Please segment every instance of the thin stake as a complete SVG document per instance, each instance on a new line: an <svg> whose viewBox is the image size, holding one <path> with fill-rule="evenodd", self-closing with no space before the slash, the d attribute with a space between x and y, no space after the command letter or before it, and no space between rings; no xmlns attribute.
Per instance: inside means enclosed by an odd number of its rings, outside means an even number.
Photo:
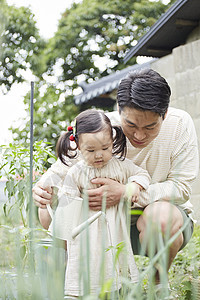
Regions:
<svg viewBox="0 0 200 300"><path fill-rule="evenodd" d="M33 199L32 195L33 177L33 109L34 87L34 82L31 82L31 92L30 115L30 186L29 205L29 224L30 232L29 237L30 243L29 241L30 251L29 257L30 273L30 277L32 278L34 270L34 262L33 243L33 230L32 232L33 224L33 203L32 199Z"/></svg>
<svg viewBox="0 0 200 300"><path fill-rule="evenodd" d="M30 115L30 189L29 206L29 227L32 228L33 224L32 225L33 209L32 193L33 179L33 108L34 110L33 106L34 90L34 82L31 81L31 92Z"/></svg>

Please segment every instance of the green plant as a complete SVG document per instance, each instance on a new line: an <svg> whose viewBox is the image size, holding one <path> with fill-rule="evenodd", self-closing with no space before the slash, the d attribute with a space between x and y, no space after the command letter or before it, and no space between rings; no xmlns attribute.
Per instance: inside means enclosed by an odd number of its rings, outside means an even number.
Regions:
<svg viewBox="0 0 200 300"><path fill-rule="evenodd" d="M39 176L44 173L46 168L56 160L50 146L46 143L36 142L33 147L33 174L30 175L30 150L19 144L12 144L0 146L0 154L1 158L0 171L0 178L4 177L6 181L5 191L7 196L7 201L0 204L1 211L0 216L1 223L0 228L0 299L45 299L48 292L47 287L50 286L50 291L53 299L59 299L63 298L63 281L62 283L63 274L61 270L64 266L62 253L56 249L53 243L49 243L49 240L43 241L47 236L46 231L40 228L36 216L36 207L33 211L34 216L33 221L30 227L29 221L30 201L30 185L30 181L36 182ZM50 274L54 274L53 278ZM53 287L56 283L56 288Z"/></svg>
<svg viewBox="0 0 200 300"><path fill-rule="evenodd" d="M7 202L0 205L0 218L1 222L0 229L0 299L8 299L12 300L19 299L56 300L64 299L63 290L64 282L65 260L65 251L62 245L58 245L57 241L50 240L46 231L41 228L36 217L31 227L29 225L28 219L30 207L29 199L30 195L30 151L19 144L11 144L8 146L1 146L0 151L1 155L0 176L5 176L7 181L6 188L8 198ZM193 237L185 248L178 253L169 271L169 279L165 273L164 281L169 281L171 288L171 295L166 299L188 300L197 300L200 292L200 227L195 224ZM112 280L105 282L103 276L101 290L99 295L90 295L89 288L89 283L86 279L86 294L81 300L104 300L110 294L110 299L129 300L151 300L155 299L155 289L152 277L154 273L154 269L152 263L158 260L161 267L164 262L162 258L165 249L161 237L159 243L160 247L159 254L151 259L141 256L136 256L136 263L138 267L140 275L138 284L134 285L124 275L123 282L123 288L121 294L117 295L112 292ZM34 171L33 182L45 171L45 165L50 164L56 160L49 144L40 143L34 143L33 160ZM113 251L114 255L114 268L117 259L124 247L123 243L107 249L105 251ZM87 250L87 233L83 246ZM88 252L85 261L87 266L90 258ZM160 300L164 299L164 295L161 295ZM85 275L85 269L82 269L83 275ZM104 255L102 254L102 265L103 263ZM104 271L102 266L102 277ZM33 213L36 215L36 209ZM110 293L106 293L109 289Z"/></svg>
<svg viewBox="0 0 200 300"><path fill-rule="evenodd" d="M4 203L3 208L4 214L9 218L13 225L19 224L23 224L24 228L28 226L28 210L30 205L29 201L30 195L30 150L21 145L16 143L11 145L11 143L7 146L0 146L0 155L1 159L0 168L0 178L4 177L6 181L5 193L6 193L8 200ZM45 166L48 167L51 163L55 162L55 155L52 153L51 148L47 143L39 142L35 142L33 148L33 172L32 177L33 183L38 180L38 177L42 175L45 171Z"/></svg>

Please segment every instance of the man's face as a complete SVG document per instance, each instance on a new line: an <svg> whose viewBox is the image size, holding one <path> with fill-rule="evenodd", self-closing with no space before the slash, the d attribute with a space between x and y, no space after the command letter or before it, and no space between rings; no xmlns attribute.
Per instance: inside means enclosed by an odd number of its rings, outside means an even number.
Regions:
<svg viewBox="0 0 200 300"><path fill-rule="evenodd" d="M158 113L156 113L149 111L143 111L132 108L126 107L121 111L120 117L121 115L121 126L124 133L129 140L132 145L136 148L143 148L150 144L152 140L154 140L157 136L159 134L163 119Z"/></svg>

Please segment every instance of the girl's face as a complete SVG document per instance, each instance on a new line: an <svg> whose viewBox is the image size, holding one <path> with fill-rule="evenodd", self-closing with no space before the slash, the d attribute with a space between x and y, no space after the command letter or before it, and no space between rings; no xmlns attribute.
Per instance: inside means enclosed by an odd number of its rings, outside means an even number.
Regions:
<svg viewBox="0 0 200 300"><path fill-rule="evenodd" d="M106 129L96 133L85 133L80 135L79 138L79 147L78 147L84 159L87 163L87 164L96 168L101 168L106 165L108 161L112 158L112 151L113 143L111 135L109 130L107 129Z"/></svg>

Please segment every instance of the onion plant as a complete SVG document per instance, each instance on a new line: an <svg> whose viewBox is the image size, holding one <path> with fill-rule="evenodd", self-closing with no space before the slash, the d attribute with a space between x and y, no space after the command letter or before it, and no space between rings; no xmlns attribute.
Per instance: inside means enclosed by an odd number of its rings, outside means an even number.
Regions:
<svg viewBox="0 0 200 300"><path fill-rule="evenodd" d="M29 150L17 144L11 144L7 146L0 146L1 159L0 166L0 177L5 179L5 191L7 200L2 202L0 198L0 299L21 299L54 300L65 299L64 292L64 285L65 269L67 262L67 256L63 243L51 238L46 230L42 229L37 217L37 209L33 205L32 227L29 223L29 192L30 188L29 177L29 161L30 155ZM126 270L127 261L124 261L124 271L121 278L122 288L119 293L113 292L113 281L104 281L105 257L106 251L112 251L113 257L113 274L120 253L126 249L123 242L116 245L111 245L105 249L105 240L102 239L102 249L100 259L101 265L99 276L100 288L94 296L90 291L90 262L89 239L89 231L86 227L84 232L81 246L80 281L84 288L84 295L79 299L86 300L109 299L114 300L145 299L200 299L200 283L199 279L200 267L200 229L196 224L194 234L188 245L179 252L170 269L169 276L166 271L168 250L170 245L177 236L165 239L160 232L155 240L153 225L148 228L148 235L152 242L148 250L150 258L143 256L134 256L139 270L139 281L135 284L131 283ZM38 141L33 148L33 184L45 171L45 164L48 168L51 163L55 161L55 157L49 145ZM166 288L157 295L154 281L155 267L161 272L161 282ZM127 205L127 228L130 228L131 211ZM84 195L84 214L88 214L88 199ZM102 211L105 211L105 196L104 198ZM119 220L116 222L116 232L119 225ZM145 253L147 249L143 248L141 254ZM171 291L167 288L169 283L171 287ZM119 209L124 203L120 202Z"/></svg>

